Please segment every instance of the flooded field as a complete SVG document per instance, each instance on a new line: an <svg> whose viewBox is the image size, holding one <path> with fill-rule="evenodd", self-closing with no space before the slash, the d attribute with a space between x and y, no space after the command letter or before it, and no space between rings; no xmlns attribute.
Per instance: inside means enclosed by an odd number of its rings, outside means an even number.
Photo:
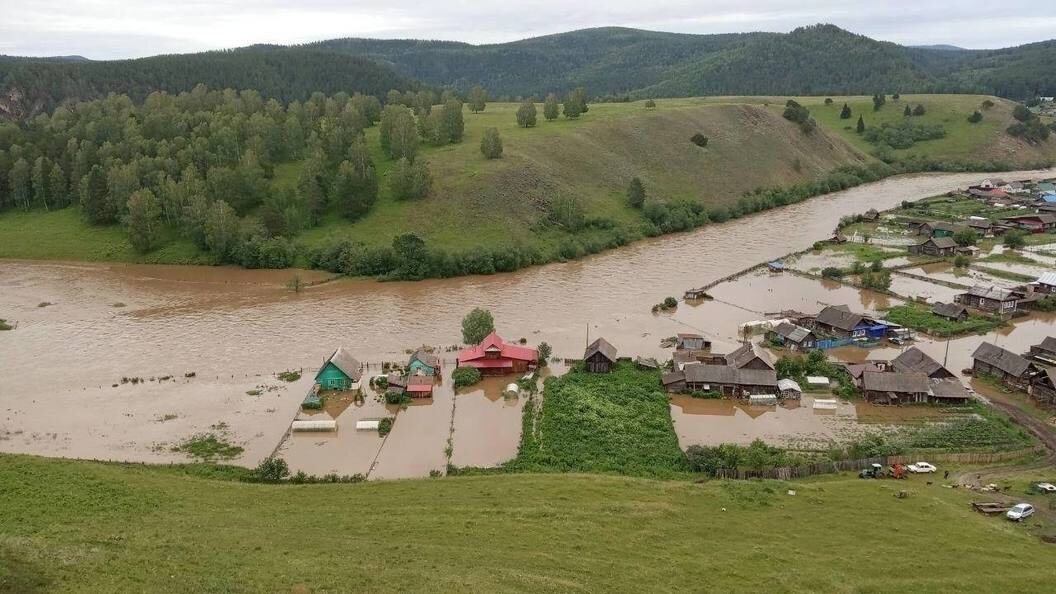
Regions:
<svg viewBox="0 0 1056 594"><path fill-rule="evenodd" d="M737 324L786 307L816 312L821 303L843 303L872 312L892 302L881 295L794 277L749 277L715 289L716 300L691 307L682 304L674 314L652 315L651 304L764 261L806 248L829 234L841 216L883 208L974 183L982 173L902 176L687 233L657 238L574 262L553 264L509 274L407 283L341 279L326 282L331 275L301 271L250 271L221 267L187 267L0 261L0 316L17 323L17 329L0 334L0 450L75 457L167 461L177 456L164 446L222 422L245 452L237 462L253 466L279 445L311 380L307 379L255 397L245 394L264 384L279 384L273 375L287 369L313 369L339 345L365 361L403 361L405 349L424 344L444 346L459 342L460 319L473 305L492 309L499 332L508 339L551 343L557 356L580 355L588 326L591 337L605 336L625 355L662 356L659 339L694 327L730 344L737 339ZM481 398L492 402L495 424L505 427L516 415L507 402L437 390L432 403L408 407L372 459L370 439L345 430L344 416L381 414L370 402L339 412L339 438L332 444L321 435L295 436L282 449L292 466L323 472L341 467L345 475L373 465L377 477L410 476L443 467L455 403L455 463L491 462L507 454L517 439L480 438L481 445L459 448L457 434L484 436L461 428L483 411ZM1052 318L1019 324L1000 341L1023 344L1050 331ZM178 380L124 386L121 377L164 377ZM295 274L313 285L296 294L283 286ZM1051 176L1052 171L1012 173L1016 178ZM962 360L971 352L971 338L957 349ZM457 412L465 395L465 418Z"/></svg>

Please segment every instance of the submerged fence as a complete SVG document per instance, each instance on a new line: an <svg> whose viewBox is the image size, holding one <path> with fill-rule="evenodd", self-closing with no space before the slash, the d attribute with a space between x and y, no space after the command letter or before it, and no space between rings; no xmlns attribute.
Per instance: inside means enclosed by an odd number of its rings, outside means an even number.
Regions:
<svg viewBox="0 0 1056 594"><path fill-rule="evenodd" d="M716 469L715 478L744 480L749 479L765 479L788 480L818 475L860 470L867 468L872 464L879 464L886 466L898 463L907 464L919 461L982 464L1010 461L1041 453L1040 448L1027 448L1019 450L998 452L942 452L914 453L849 460L827 461L798 467L779 467L763 469L742 469L736 468Z"/></svg>

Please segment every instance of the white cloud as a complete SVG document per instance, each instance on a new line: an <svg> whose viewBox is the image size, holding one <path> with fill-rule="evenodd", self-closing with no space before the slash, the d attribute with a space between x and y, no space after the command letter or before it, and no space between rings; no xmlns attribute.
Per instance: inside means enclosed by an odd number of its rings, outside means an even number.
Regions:
<svg viewBox="0 0 1056 594"><path fill-rule="evenodd" d="M949 1L893 1L867 4L840 0L803 0L796 2L772 0L654 0L616 0L567 4L538 0L487 3L479 0L357 0L250 1L228 0L169 2L130 0L0 0L0 52L23 55L55 55L78 54L93 58L117 58L234 47L256 43L297 43L337 37L410 37L491 43L594 26L618 25L690 33L714 33L764 30L781 31L819 22L831 22L858 33L906 44L946 43L968 47L999 47L1047 39L1056 31L1056 16L1038 13L1039 3L1014 0L1002 3L962 0L951 13Z"/></svg>

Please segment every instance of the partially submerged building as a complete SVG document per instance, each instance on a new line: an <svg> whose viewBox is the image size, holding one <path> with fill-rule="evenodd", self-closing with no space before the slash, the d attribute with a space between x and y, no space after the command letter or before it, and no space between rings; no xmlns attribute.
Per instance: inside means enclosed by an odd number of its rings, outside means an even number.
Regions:
<svg viewBox="0 0 1056 594"><path fill-rule="evenodd" d="M409 375L421 375L434 376L440 374L441 370L439 356L424 350L419 350L410 356L407 366L407 371Z"/></svg>
<svg viewBox="0 0 1056 594"><path fill-rule="evenodd" d="M928 377L924 373L882 372L865 371L862 375L862 387L863 395L870 403L882 404L924 403L928 401L931 390Z"/></svg>
<svg viewBox="0 0 1056 594"><path fill-rule="evenodd" d="M916 347L911 347L903 352L897 357L891 361L890 366L893 371L905 373L921 373L932 379L956 378L955 374L948 370L941 364Z"/></svg>
<svg viewBox="0 0 1056 594"><path fill-rule="evenodd" d="M323 363L316 375L315 380L321 389L332 390L358 390L361 386L362 366L350 353L342 348L337 348Z"/></svg>
<svg viewBox="0 0 1056 594"><path fill-rule="evenodd" d="M1030 347L1029 356L1034 359L1046 365L1056 365L1056 337L1051 336L1044 338L1041 343Z"/></svg>
<svg viewBox="0 0 1056 594"><path fill-rule="evenodd" d="M853 313L846 305L832 305L826 307L814 318L813 331L818 334L820 340L822 334L834 337L838 339L859 339L882 338L886 332L886 326L877 324L871 319L862 314Z"/></svg>
<svg viewBox="0 0 1056 594"><path fill-rule="evenodd" d="M774 328L766 333L766 338L774 343L785 347L793 351L804 351L814 349L817 339L813 332L806 328L787 322L782 322Z"/></svg>
<svg viewBox="0 0 1056 594"><path fill-rule="evenodd" d="M680 333L676 335L676 349L681 350L688 350L692 351L703 350L710 350L711 346L711 342L705 339L702 335L694 333Z"/></svg>
<svg viewBox="0 0 1056 594"><path fill-rule="evenodd" d="M968 291L955 296L955 302L979 310L1001 314L1011 314L1017 310L1019 299L1011 290L993 286L989 287L975 286Z"/></svg>
<svg viewBox="0 0 1056 594"><path fill-rule="evenodd" d="M950 236L932 236L924 241L914 245L910 245L908 249L909 253L916 254L940 257L952 256L959 245Z"/></svg>
<svg viewBox="0 0 1056 594"><path fill-rule="evenodd" d="M969 314L966 306L956 303L950 303L936 302L932 308L931 313L938 316L954 321L964 321L968 319Z"/></svg>
<svg viewBox="0 0 1056 594"><path fill-rule="evenodd" d="M483 375L499 375L513 373L524 373L536 366L538 361L538 350L505 342L496 332L492 332L478 345L460 350L458 354L458 367L476 367Z"/></svg>

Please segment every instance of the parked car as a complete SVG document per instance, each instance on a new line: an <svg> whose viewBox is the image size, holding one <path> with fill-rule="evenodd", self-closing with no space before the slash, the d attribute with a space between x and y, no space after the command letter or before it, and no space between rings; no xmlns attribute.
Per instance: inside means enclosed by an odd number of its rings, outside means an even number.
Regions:
<svg viewBox="0 0 1056 594"><path fill-rule="evenodd" d="M925 462L918 462L908 466L908 471L915 473L933 473L937 471L937 468L933 465L929 463Z"/></svg>
<svg viewBox="0 0 1056 594"><path fill-rule="evenodd" d="M1034 512L1034 508L1032 505L1025 503L1019 503L1011 508L1006 515L1009 520L1014 521L1021 521L1026 518L1032 516Z"/></svg>
<svg viewBox="0 0 1056 594"><path fill-rule="evenodd" d="M1047 493L1052 493L1056 492L1056 486L1051 483L1037 483L1035 486L1036 490Z"/></svg>

